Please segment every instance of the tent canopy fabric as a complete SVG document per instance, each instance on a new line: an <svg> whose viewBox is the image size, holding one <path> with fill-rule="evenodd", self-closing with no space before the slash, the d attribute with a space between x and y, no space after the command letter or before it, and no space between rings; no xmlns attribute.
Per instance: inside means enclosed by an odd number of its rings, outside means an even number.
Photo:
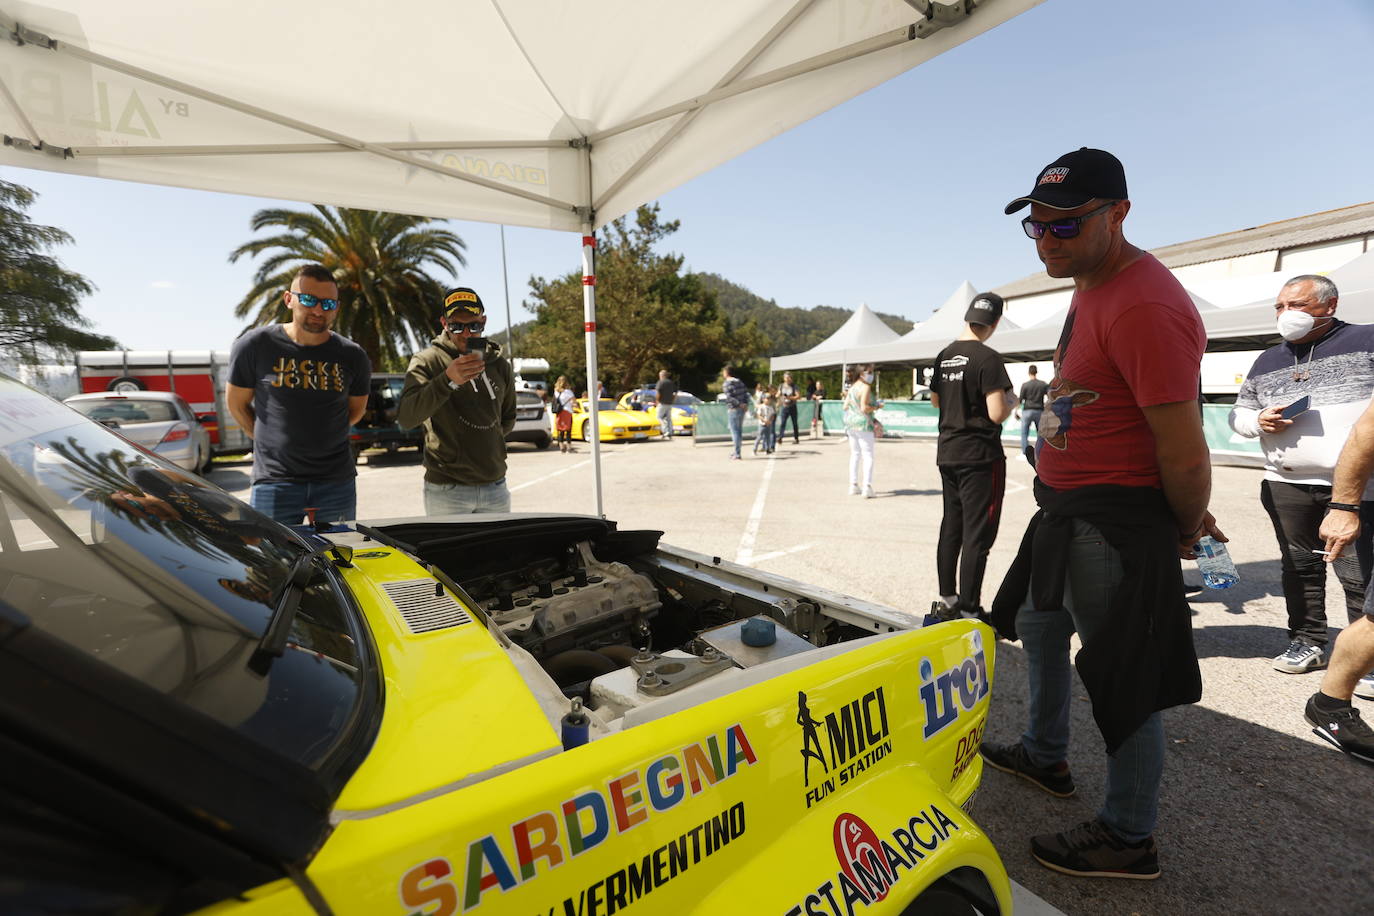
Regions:
<svg viewBox="0 0 1374 916"><path fill-rule="evenodd" d="M394 0L335 0L323 16L319 5L253 0L186 5L182 0L0 0L0 21L11 41L0 42L0 164L282 199L567 230L595 227L1026 10L1041 0L705 0L689 4L659 0Z"/></svg>
<svg viewBox="0 0 1374 916"><path fill-rule="evenodd" d="M926 321L897 341L868 347L854 354L854 361L893 365L917 366L930 364L942 349L962 334L966 326L965 317L969 304L978 293L969 281L964 281ZM1005 314L999 322L997 335L1016 329L1017 325Z"/></svg>
<svg viewBox="0 0 1374 916"><path fill-rule="evenodd" d="M872 345L899 340L899 335L865 304L861 304L841 326L823 342L802 353L773 358L770 362L770 371L774 372L805 368L819 368L837 366L861 360L847 358L848 354L861 352Z"/></svg>

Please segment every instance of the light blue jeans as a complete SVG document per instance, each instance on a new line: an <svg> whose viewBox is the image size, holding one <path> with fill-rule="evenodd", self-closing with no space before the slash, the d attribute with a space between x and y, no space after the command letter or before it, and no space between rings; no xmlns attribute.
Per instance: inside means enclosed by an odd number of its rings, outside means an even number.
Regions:
<svg viewBox="0 0 1374 916"><path fill-rule="evenodd" d="M1093 525L1075 519L1067 571L1065 606L1053 611L1035 611L1028 600L1018 612L1016 627L1027 655L1030 699L1029 722L1022 741L1033 764L1047 768L1067 758L1073 685L1069 659L1070 637L1076 630L1085 640L1109 623L1108 602L1112 591L1123 575L1120 556ZM1164 760L1164 733L1160 714L1156 712L1109 757L1106 796L1097 818L1126 842L1137 842L1151 835L1156 827L1159 789Z"/></svg>
<svg viewBox="0 0 1374 916"><path fill-rule="evenodd" d="M316 522L331 522L356 519L356 478L351 477L345 480L329 481L266 481L253 484L250 491L250 505L256 510L285 525L299 525L308 521L306 509L314 507Z"/></svg>
<svg viewBox="0 0 1374 916"><path fill-rule="evenodd" d="M426 515L435 516L482 513L509 513L511 503L510 494L504 478L494 483L483 485L437 484L425 480L423 484L423 496Z"/></svg>
<svg viewBox="0 0 1374 916"><path fill-rule="evenodd" d="M729 429L732 439L734 457L740 457L742 441L744 419L746 408L728 408L727 415Z"/></svg>

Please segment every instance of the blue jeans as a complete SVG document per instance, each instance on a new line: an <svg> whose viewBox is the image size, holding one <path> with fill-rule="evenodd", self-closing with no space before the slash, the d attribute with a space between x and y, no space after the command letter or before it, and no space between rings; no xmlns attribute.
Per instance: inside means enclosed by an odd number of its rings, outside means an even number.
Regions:
<svg viewBox="0 0 1374 916"><path fill-rule="evenodd" d="M728 408L727 415L728 423L733 445L733 457L739 457L741 451L744 417L746 408Z"/></svg>
<svg viewBox="0 0 1374 916"><path fill-rule="evenodd" d="M316 521L329 522L356 519L356 478L336 481L267 481L253 483L250 493L250 505L256 510L285 525L298 525L306 521L306 508L316 508Z"/></svg>
<svg viewBox="0 0 1374 916"><path fill-rule="evenodd" d="M1070 637L1075 630L1086 640L1108 623L1108 599L1122 576L1121 558L1095 527L1075 519L1067 571L1065 606L1053 611L1034 611L1029 601L1019 610L1015 625L1027 655L1030 699L1029 722L1022 741L1034 765L1048 767L1066 759L1070 734L1069 718L1074 684L1069 662ZM1126 842L1137 842L1151 835L1156 827L1159 789L1164 760L1164 736L1161 716L1157 711L1109 757L1106 797L1098 815L1099 820Z"/></svg>
<svg viewBox="0 0 1374 916"><path fill-rule="evenodd" d="M1040 422L1043 411L1039 409L1032 410L1028 409L1022 411L1021 424L1021 454L1024 456L1029 443L1029 431L1032 425L1034 425L1038 439Z"/></svg>
<svg viewBox="0 0 1374 916"><path fill-rule="evenodd" d="M482 513L509 513L511 503L510 494L504 478L494 483L481 485L438 484L427 481L423 482L423 495L426 514L431 516Z"/></svg>

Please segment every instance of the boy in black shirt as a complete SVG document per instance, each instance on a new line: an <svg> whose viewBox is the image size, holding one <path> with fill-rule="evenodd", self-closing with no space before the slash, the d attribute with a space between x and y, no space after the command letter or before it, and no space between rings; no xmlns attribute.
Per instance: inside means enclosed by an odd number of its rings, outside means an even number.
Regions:
<svg viewBox="0 0 1374 916"><path fill-rule="evenodd" d="M1005 459L1001 443L1002 424L1015 406L1011 383L1000 355L984 343L994 333L1003 310L1003 299L992 292L975 296L965 316L966 331L938 355L931 383L932 402L939 412L937 462L942 480L944 511L937 546L937 570L940 594L946 610L940 616L951 617L961 611L971 615L981 613L980 595L987 557L998 533L1005 483Z"/></svg>

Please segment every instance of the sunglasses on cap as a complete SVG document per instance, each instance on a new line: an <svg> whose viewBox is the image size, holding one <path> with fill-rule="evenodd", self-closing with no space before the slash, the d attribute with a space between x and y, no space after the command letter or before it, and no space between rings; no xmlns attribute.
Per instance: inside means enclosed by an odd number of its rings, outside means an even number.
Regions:
<svg viewBox="0 0 1374 916"><path fill-rule="evenodd" d="M339 300L335 298L322 298L310 294L300 293L293 291L288 291L297 301L302 306L308 309L313 308L317 306L324 311L332 311L338 308L339 304Z"/></svg>
<svg viewBox="0 0 1374 916"><path fill-rule="evenodd" d="M472 334L480 334L484 329L485 325L485 321L459 322L450 322L445 326L450 333L459 333L465 330Z"/></svg>
<svg viewBox="0 0 1374 916"><path fill-rule="evenodd" d="M1113 206L1116 201L1110 201L1087 213L1077 216L1048 221L1035 220L1028 217L1021 221L1024 232L1031 239L1041 239L1047 231L1056 239L1070 239L1080 235L1082 223L1089 218L1103 212Z"/></svg>

